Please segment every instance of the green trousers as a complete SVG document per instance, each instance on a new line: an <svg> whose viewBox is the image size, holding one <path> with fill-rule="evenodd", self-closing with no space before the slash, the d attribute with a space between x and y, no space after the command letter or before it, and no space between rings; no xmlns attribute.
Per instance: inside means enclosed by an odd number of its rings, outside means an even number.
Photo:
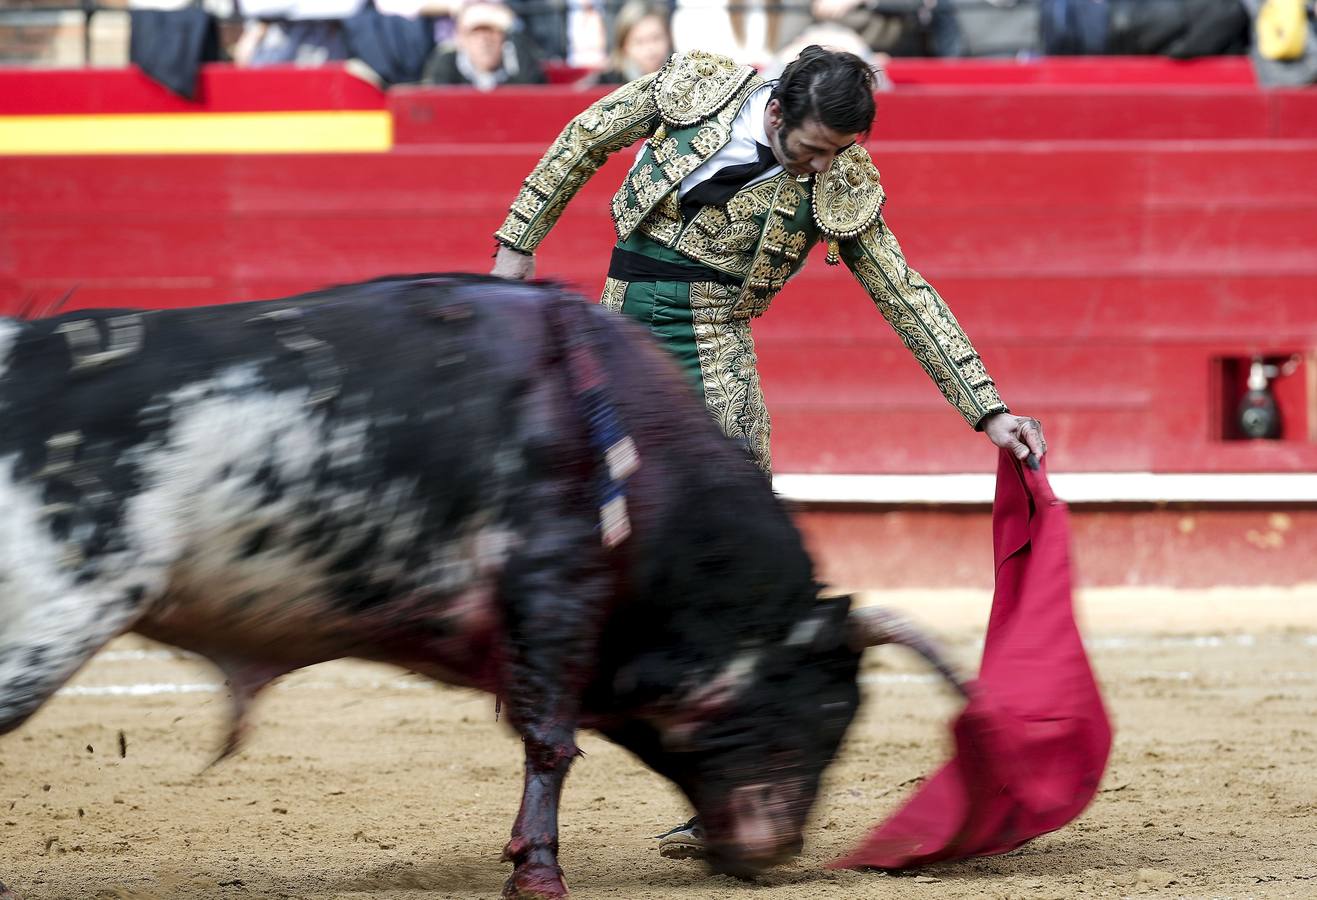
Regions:
<svg viewBox="0 0 1317 900"><path fill-rule="evenodd" d="M726 435L741 442L765 472L771 472L770 421L762 393L750 325L750 314L738 308L739 290L718 282L626 281L608 277L600 303L641 323L676 361ZM691 260L638 234L617 246L662 261L690 265Z"/></svg>

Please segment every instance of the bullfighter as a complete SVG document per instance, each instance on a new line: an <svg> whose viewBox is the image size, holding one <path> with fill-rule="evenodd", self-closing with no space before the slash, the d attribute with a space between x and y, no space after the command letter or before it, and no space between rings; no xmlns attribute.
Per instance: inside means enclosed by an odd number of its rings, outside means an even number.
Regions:
<svg viewBox="0 0 1317 900"><path fill-rule="evenodd" d="M873 123L873 71L855 55L810 46L772 82L720 55L698 51L674 55L660 71L625 85L587 108L569 123L525 181L499 231L494 274L523 279L534 274L534 253L574 195L610 155L644 138L647 142L611 203L617 238L601 303L642 322L679 361L725 433L742 441L760 466L770 471L769 418L760 387L750 323L803 265L811 245L825 240L830 265L844 261L947 399L973 427L1022 458L1045 447L1037 420L1011 415L969 339L937 292L908 263L882 216L885 194L877 169L862 143Z"/></svg>
<svg viewBox="0 0 1317 900"><path fill-rule="evenodd" d="M886 197L877 168L863 144L875 117L873 70L855 55L811 45L772 82L725 57L700 50L674 54L660 71L622 86L571 120L525 180L496 236L494 275L524 279L534 275L534 254L572 198L611 154L644 139L644 145L610 205L617 238L600 303L642 323L675 357L725 434L740 442L763 471L771 473L770 420L761 389L750 324L804 263L811 245L827 242L827 264L845 263L925 371L968 424L1020 459L1046 452L1040 422L1010 412L969 339L937 291L909 265L882 215ZM660 848L666 856L700 856L703 851L700 824L694 820L664 836Z"/></svg>

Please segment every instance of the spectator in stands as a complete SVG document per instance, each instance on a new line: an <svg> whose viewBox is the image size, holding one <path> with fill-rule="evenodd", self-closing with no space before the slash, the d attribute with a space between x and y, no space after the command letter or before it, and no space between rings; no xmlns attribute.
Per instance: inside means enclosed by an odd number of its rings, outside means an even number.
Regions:
<svg viewBox="0 0 1317 900"><path fill-rule="evenodd" d="M1165 55L1179 59L1228 54L1239 54L1247 51L1250 25L1247 11L1240 0L1186 0L1176 3L1151 3L1144 0L1110 0L1105 53L1121 55ZM1054 52L1044 31L1044 51ZM1060 0L1045 0L1052 5Z"/></svg>
<svg viewBox="0 0 1317 900"><path fill-rule="evenodd" d="M234 50L234 60L241 65L256 66L286 64L314 66L333 60L345 60L350 55L340 20L359 14L366 5L366 0L240 0L239 9L248 22Z"/></svg>
<svg viewBox="0 0 1317 900"><path fill-rule="evenodd" d="M1254 39L1250 57L1260 84L1266 87L1293 87L1317 83L1317 4L1308 0L1244 0L1244 4L1253 20Z"/></svg>
<svg viewBox="0 0 1317 900"><path fill-rule="evenodd" d="M816 21L836 24L853 30L873 52L897 56L920 56L953 57L964 55L964 43L956 14L948 0L813 0L812 8Z"/></svg>
<svg viewBox="0 0 1317 900"><path fill-rule="evenodd" d="M769 63L777 53L813 23L808 0L678 0L672 19L674 46L678 51L705 48L724 53L739 62L759 66Z"/></svg>
<svg viewBox="0 0 1317 900"><path fill-rule="evenodd" d="M672 53L672 41L667 8L643 0L630 0L618 13L615 26L615 45L610 57L609 68L590 77L586 83L616 85L629 82L658 70Z"/></svg>
<svg viewBox="0 0 1317 900"><path fill-rule="evenodd" d="M829 264L845 262L905 343L966 421L1018 456L1044 452L1038 421L1009 414L975 350L938 293L908 265L882 214L886 198L877 169L862 144L874 119L873 75L867 63L852 54L810 46L773 82L721 55L695 51L675 54L658 76L647 75L612 92L570 122L524 184L498 233L494 274L518 279L534 276L535 253L573 197L609 156L647 137L634 165L608 207L618 234L601 303L640 322L671 353L726 434L741 443L764 471L770 471L769 419L761 388L750 320L766 311L773 297L807 261L811 244L825 242ZM699 825L692 821L668 834L659 849L683 856L703 851Z"/></svg>
<svg viewBox="0 0 1317 900"><path fill-rule="evenodd" d="M224 57L221 45L222 41L217 17L233 16L232 2L193 3L189 0L129 0L130 30L129 60L146 75L186 99L193 99L202 63L221 61Z"/></svg>
<svg viewBox="0 0 1317 900"><path fill-rule="evenodd" d="M1038 56L1041 52L1040 0L942 0L954 10L961 41L960 55L971 57L990 57L1028 59ZM1083 0L1091 4L1096 0Z"/></svg>
<svg viewBox="0 0 1317 900"><path fill-rule="evenodd" d="M471 85L483 91L507 84L541 84L546 80L538 59L523 37L511 34L516 17L505 4L496 0L467 0L458 13L453 44L438 48L427 63L422 79L424 83L448 85Z"/></svg>
<svg viewBox="0 0 1317 900"><path fill-rule="evenodd" d="M885 70L891 57L884 53L876 53L852 30L833 23L824 22L810 26L794 40L786 45L762 71L765 78L772 79L779 77L786 66L810 45L820 45L830 50L849 52L861 59L873 69L875 91L889 91L894 88Z"/></svg>
<svg viewBox="0 0 1317 900"><path fill-rule="evenodd" d="M381 14L399 16L410 19L426 19L432 23L435 43L451 41L456 31L456 17L462 5L462 0L374 0L375 7Z"/></svg>
<svg viewBox="0 0 1317 900"><path fill-rule="evenodd" d="M367 0L367 6L358 14L342 21L348 48L355 61L363 64L356 70L363 75L362 69L371 72L370 80L382 87L395 84L416 83L421 79L424 66L436 47L436 23L429 18L432 13L441 21L451 8L448 0Z"/></svg>
<svg viewBox="0 0 1317 900"><path fill-rule="evenodd" d="M626 0L508 0L509 6L518 16L527 34L541 53L542 58L563 62L572 67L595 70L610 64L608 56L609 36L615 34L617 13ZM647 0L659 6L670 19L675 0Z"/></svg>

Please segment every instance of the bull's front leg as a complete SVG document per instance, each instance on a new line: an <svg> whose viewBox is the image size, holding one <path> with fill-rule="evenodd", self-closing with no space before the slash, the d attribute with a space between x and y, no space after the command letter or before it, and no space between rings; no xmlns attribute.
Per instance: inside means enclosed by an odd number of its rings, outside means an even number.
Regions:
<svg viewBox="0 0 1317 900"><path fill-rule="evenodd" d="M558 900L567 896L566 884L558 859L558 810L562 787L573 758L577 755L573 726L555 727L544 729L522 729L525 748L525 776L522 803L503 857L514 864L514 871L505 885L504 897L520 900Z"/></svg>
<svg viewBox="0 0 1317 900"><path fill-rule="evenodd" d="M505 898L564 898L568 892L558 860L558 807L564 780L579 751L575 739L581 694L592 671L608 583L592 506L583 507L565 486L548 484L524 498L530 502L528 535L503 575L501 591L506 618L507 662L501 695L506 699L510 722L522 737L525 751L525 779L522 803L503 857L514 863L515 869L504 889Z"/></svg>

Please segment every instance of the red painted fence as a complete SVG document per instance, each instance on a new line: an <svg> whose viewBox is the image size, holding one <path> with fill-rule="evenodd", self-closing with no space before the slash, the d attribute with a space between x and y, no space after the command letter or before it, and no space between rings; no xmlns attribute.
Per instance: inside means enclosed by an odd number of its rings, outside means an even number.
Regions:
<svg viewBox="0 0 1317 900"><path fill-rule="evenodd" d="M1297 472L1317 468L1317 92L1265 92L1233 81L1239 68L1212 70L1202 83L951 85L902 89L879 98L880 119L871 144L890 196L888 219L914 265L939 287L977 344L1012 406L1047 419L1056 471ZM0 309L47 303L76 287L70 305L164 306L267 297L386 272L487 268L493 231L521 180L565 119L596 95L565 87L495 93L410 88L383 95L339 72L274 71L262 91L256 73L210 70L202 110L388 107L394 114L396 148L387 154L0 157ZM994 461L930 385L844 270L825 267L820 257L787 289L756 328L774 426L779 471L832 473L988 471ZM132 73L43 73L53 81L40 91L5 91L11 73L0 73L0 116L52 112L166 112L179 106ZM597 292L611 241L606 201L629 159L625 153L583 191L541 253L540 273ZM1275 383L1287 427L1281 441L1226 440L1241 361L1255 354L1300 360L1297 371Z"/></svg>

